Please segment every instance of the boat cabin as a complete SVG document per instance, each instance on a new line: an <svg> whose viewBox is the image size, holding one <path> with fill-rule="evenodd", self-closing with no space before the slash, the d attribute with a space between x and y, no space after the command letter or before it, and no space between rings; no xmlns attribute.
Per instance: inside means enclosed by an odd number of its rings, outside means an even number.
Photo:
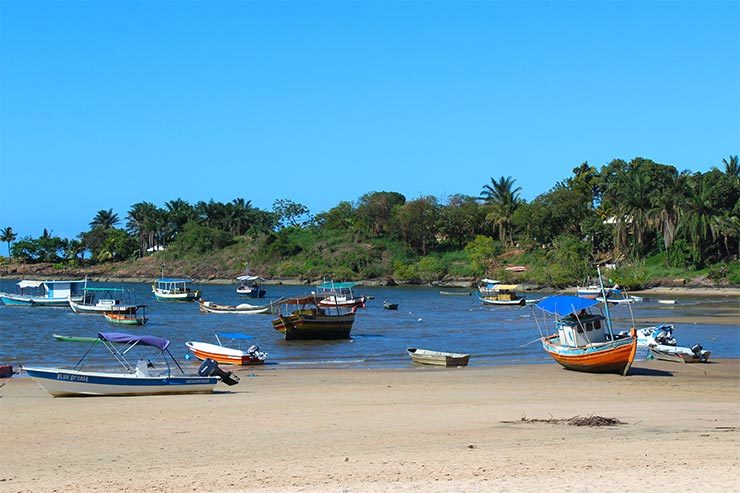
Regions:
<svg viewBox="0 0 740 493"><path fill-rule="evenodd" d="M261 287L261 283L264 279L260 276L242 275L236 278L237 282L237 286L236 290L238 294L243 294L252 297L264 297L266 290Z"/></svg>
<svg viewBox="0 0 740 493"><path fill-rule="evenodd" d="M166 294L173 294L186 293L190 291L188 285L193 281L189 279L165 278L160 279L156 280L156 289L159 293Z"/></svg>
<svg viewBox="0 0 740 493"><path fill-rule="evenodd" d="M495 291L495 287L502 282L497 280L485 278L478 282L478 289L480 294L486 296L492 295Z"/></svg>
<svg viewBox="0 0 740 493"><path fill-rule="evenodd" d="M66 299L70 297L77 297L81 295L86 280L62 281L50 280L42 281L23 280L17 283L19 294L23 295L38 296L53 299Z"/></svg>
<svg viewBox="0 0 740 493"><path fill-rule="evenodd" d="M515 293L519 285L510 285L498 284L492 288L492 295L488 295L488 297L493 298L500 301L513 301L521 299L521 297Z"/></svg>
<svg viewBox="0 0 740 493"><path fill-rule="evenodd" d="M570 347L582 347L592 343L606 342L605 317L599 314L593 314L584 310L577 314L573 313L556 321L560 345Z"/></svg>

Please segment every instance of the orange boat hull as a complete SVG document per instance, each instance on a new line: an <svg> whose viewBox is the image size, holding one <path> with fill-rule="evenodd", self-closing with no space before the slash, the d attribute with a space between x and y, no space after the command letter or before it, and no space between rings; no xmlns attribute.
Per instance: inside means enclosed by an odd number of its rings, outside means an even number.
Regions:
<svg viewBox="0 0 740 493"><path fill-rule="evenodd" d="M634 359L637 347L637 339L633 328L631 342L597 351L589 352L584 351L583 354L562 354L557 346L551 341L558 336L551 336L542 340L543 348L555 361L564 367L571 370L594 373L618 373L626 375Z"/></svg>
<svg viewBox="0 0 740 493"><path fill-rule="evenodd" d="M246 355L241 357L232 356L200 350L191 350L196 357L196 358L202 361L206 359L212 359L221 364L240 365L244 366L247 365L251 365L264 364L264 360L254 359Z"/></svg>

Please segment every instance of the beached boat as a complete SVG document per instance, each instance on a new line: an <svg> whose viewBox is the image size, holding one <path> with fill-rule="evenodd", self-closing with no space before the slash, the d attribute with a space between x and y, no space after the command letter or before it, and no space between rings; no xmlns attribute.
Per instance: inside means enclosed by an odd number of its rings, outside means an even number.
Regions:
<svg viewBox="0 0 740 493"><path fill-rule="evenodd" d="M501 281L496 280L487 278L482 278L478 283L478 290L480 295L483 296L493 295L495 293L494 289L496 285L501 284Z"/></svg>
<svg viewBox="0 0 740 493"><path fill-rule="evenodd" d="M685 363L690 363L707 362L712 353L705 349L698 343L691 347L686 347L666 345L650 345L648 349L650 354L654 359Z"/></svg>
<svg viewBox="0 0 740 493"><path fill-rule="evenodd" d="M98 334L99 343L94 343L73 369L49 368L25 366L21 368L52 396L89 396L134 395L211 392L219 381L232 385L238 382L238 377L219 369L215 362L205 362L196 374L186 374L169 351L170 341L162 338L114 332L102 332ZM85 360L92 349L97 346L104 346L124 368L124 372L118 373L81 370ZM136 346L154 348L164 361L164 367L156 367L149 359L140 359L135 366L127 361L126 356ZM175 363L179 373L174 373L169 362ZM123 345L121 350L115 345Z"/></svg>
<svg viewBox="0 0 740 493"><path fill-rule="evenodd" d="M96 337L74 336L63 335L57 334L53 334L52 337L58 341L65 342L90 343L99 342L99 339Z"/></svg>
<svg viewBox="0 0 740 493"><path fill-rule="evenodd" d="M48 280L37 281L33 280L22 280L17 283L18 291L16 294L0 292L0 302L9 306L59 307L69 307L69 300L76 302L82 302L83 298L82 290L87 280L76 280L70 281Z"/></svg>
<svg viewBox="0 0 740 493"><path fill-rule="evenodd" d="M124 288L94 287L89 287L85 286L83 289L83 299L78 302L70 298L68 302L73 312L80 314L98 314L110 313L133 314L137 311L139 306L131 302L132 296L132 291Z"/></svg>
<svg viewBox="0 0 740 493"><path fill-rule="evenodd" d="M440 295L449 296L471 296L473 292L469 291L445 291L441 290L439 291Z"/></svg>
<svg viewBox="0 0 740 493"><path fill-rule="evenodd" d="M543 349L557 362L567 369L595 373L619 373L626 376L634 359L637 347L637 337L634 327L627 338L615 338L611 329L611 323L606 304L607 316L588 312L591 307L598 305L597 300L572 296L559 295L545 298L536 305L544 313L554 315L557 334L540 337Z"/></svg>
<svg viewBox="0 0 740 493"><path fill-rule="evenodd" d="M275 313L282 297L280 299L265 305L253 305L245 303L237 305L221 305L209 301L199 300L199 309L202 313L223 314L243 314L247 315L260 314L266 314Z"/></svg>
<svg viewBox="0 0 740 493"><path fill-rule="evenodd" d="M387 310L397 310L398 308L398 303L393 303L386 301L384 301L383 304L383 308Z"/></svg>
<svg viewBox="0 0 740 493"><path fill-rule="evenodd" d="M302 297L285 299L281 302L278 317L272 321L274 329L284 334L286 340L315 340L348 339L355 319L355 311L361 305L353 305L350 309L340 307L326 308L319 305L321 300L314 295Z"/></svg>
<svg viewBox="0 0 740 493"><path fill-rule="evenodd" d="M169 278L160 278L151 286L155 297L159 301L178 301L191 302L199 299L202 296L200 290L193 290L188 286L193 281L189 279Z"/></svg>
<svg viewBox="0 0 740 493"><path fill-rule="evenodd" d="M422 364L442 366L452 367L453 366L467 366L470 355L468 354L444 352L413 348L407 348L407 352L414 362Z"/></svg>
<svg viewBox="0 0 740 493"><path fill-rule="evenodd" d="M319 299L318 306L336 308L336 307L349 309L355 306L361 306L363 307L368 298L364 296L355 297L353 293L353 288L358 284L353 282L342 282L326 281L317 287L316 291L313 294Z"/></svg>
<svg viewBox="0 0 740 493"><path fill-rule="evenodd" d="M240 333L221 333L216 335L217 344L193 341L187 341L185 344L189 351L191 351L196 358L203 361L210 358L222 364L245 365L254 365L263 364L267 358L267 353L260 350L259 346L251 345L246 351L239 348L226 347L238 344L238 341L252 339L252 337L248 335ZM226 346L222 341L222 337L225 341Z"/></svg>
<svg viewBox="0 0 740 493"><path fill-rule="evenodd" d="M492 289L489 295L478 297L483 304L489 305L516 306L524 306L526 302L526 298L517 294L516 291L519 285L511 285L497 284Z"/></svg>
<svg viewBox="0 0 740 493"><path fill-rule="evenodd" d="M261 283L264 279L262 277L250 275L248 263L244 274L236 278L237 283L236 292L240 295L255 298L260 298L264 297L267 290L261 287Z"/></svg>
<svg viewBox="0 0 740 493"><path fill-rule="evenodd" d="M105 313L104 316L109 323L114 325L137 326L145 325L149 320L143 312L141 314L131 313ZM138 305L138 307L143 309L146 305Z"/></svg>

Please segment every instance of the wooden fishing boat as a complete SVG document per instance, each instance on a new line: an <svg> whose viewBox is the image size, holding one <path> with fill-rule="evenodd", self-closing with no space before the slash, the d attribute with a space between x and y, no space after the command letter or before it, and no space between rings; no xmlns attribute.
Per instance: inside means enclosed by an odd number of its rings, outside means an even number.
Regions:
<svg viewBox="0 0 740 493"><path fill-rule="evenodd" d="M185 344L189 351L191 351L196 358L202 361L210 358L222 364L243 365L256 365L263 364L267 358L267 353L260 350L259 346L251 345L246 351L239 348L226 347L222 342L221 338L226 339L225 343L229 346L241 340L252 339L252 337L248 335L240 333L222 333L216 334L217 344L193 341L187 341Z"/></svg>
<svg viewBox="0 0 740 493"><path fill-rule="evenodd" d="M387 310L397 310L398 308L398 303L393 303L385 301L383 303L383 308Z"/></svg>
<svg viewBox="0 0 740 493"><path fill-rule="evenodd" d="M519 285L511 285L497 284L492 288L491 293L485 296L479 297L480 301L484 304L489 305L514 306L524 306L526 303L526 298L517 294L516 291Z"/></svg>
<svg viewBox="0 0 740 493"><path fill-rule="evenodd" d="M473 292L469 291L445 291L441 290L439 291L440 295L449 296L471 296Z"/></svg>
<svg viewBox="0 0 740 493"><path fill-rule="evenodd" d="M199 369L198 374L186 374L169 351L170 340L152 336L144 336L114 332L99 332L98 337L100 344L95 343L91 346L91 350L96 346L104 346L123 367L124 371L119 373L91 371L83 371L84 362L90 351L71 369L34 367L21 367L34 380L52 396L82 396L138 395L211 392L219 381L232 385L238 383L238 377L219 369L215 361L206 361ZM135 346L155 348L165 360L167 366L158 368L148 359L139 360L135 366L129 363L125 356ZM174 364L180 373L173 373L170 362ZM124 345L120 351L115 345Z"/></svg>
<svg viewBox="0 0 740 493"><path fill-rule="evenodd" d="M609 318L599 314L589 313L588 309L599 304L596 300L574 296L550 296L539 302L536 306L546 313L555 315L556 334L542 337L541 340L543 348L554 360L564 367L571 370L595 373L619 373L626 376L633 361L637 348L637 336L634 328L631 329L628 337L618 338L613 335Z"/></svg>
<svg viewBox="0 0 740 493"><path fill-rule="evenodd" d="M139 326L144 325L148 322L148 318L145 316L137 316L136 314L118 313L105 313L104 316L108 322L114 325Z"/></svg>
<svg viewBox="0 0 740 493"><path fill-rule="evenodd" d="M451 367L455 366L467 366L470 355L468 354L444 352L413 348L407 348L407 352L414 362L422 364Z"/></svg>
<svg viewBox="0 0 740 493"><path fill-rule="evenodd" d="M54 280L44 280L40 281L28 280L22 280L17 283L18 293L0 293L0 301L5 305L12 306L47 307L65 307L69 306L69 300L77 302L81 302L83 299L82 289L87 280L60 281Z"/></svg>
<svg viewBox="0 0 740 493"><path fill-rule="evenodd" d="M260 314L267 314L274 313L281 299L266 305L253 305L245 303L233 306L234 305L221 305L209 301L199 300L199 309L202 313L223 314L243 314L247 315Z"/></svg>
<svg viewBox="0 0 740 493"><path fill-rule="evenodd" d="M202 296L200 290L193 290L188 285L193 281L189 279L169 278L159 278L152 286L153 293L157 301L162 301L191 302L199 299Z"/></svg>
<svg viewBox="0 0 740 493"><path fill-rule="evenodd" d="M355 319L355 311L361 305L354 305L350 310L341 307L325 308L319 305L320 299L313 295L304 297L292 298L281 301L278 317L272 321L274 329L284 334L286 340L319 340L348 339ZM286 308L292 306L298 309Z"/></svg>
<svg viewBox="0 0 740 493"><path fill-rule="evenodd" d="M487 278L483 278L482 280L478 282L478 287L479 295L486 296L494 294L494 287L502 282L497 280Z"/></svg>
<svg viewBox="0 0 740 493"><path fill-rule="evenodd" d="M72 336L63 335L57 334L53 334L52 337L59 341L66 342L90 343L98 342L100 340L96 337Z"/></svg>
<svg viewBox="0 0 740 493"><path fill-rule="evenodd" d="M677 300L663 299L657 299L656 301L660 304L673 305L678 303Z"/></svg>
<svg viewBox="0 0 740 493"><path fill-rule="evenodd" d="M319 299L318 306L336 308L336 307L349 309L355 306L361 306L363 307L368 298L364 296L355 297L352 289L358 284L353 282L342 282L326 281L317 287L316 292L312 293Z"/></svg>
<svg viewBox="0 0 740 493"><path fill-rule="evenodd" d="M74 313L83 314L93 314L98 315L107 313L135 314L139 306L131 303L132 295L131 291L124 288L102 287L87 287L87 284L83 289L83 299L77 302L70 298L68 301L70 307Z"/></svg>

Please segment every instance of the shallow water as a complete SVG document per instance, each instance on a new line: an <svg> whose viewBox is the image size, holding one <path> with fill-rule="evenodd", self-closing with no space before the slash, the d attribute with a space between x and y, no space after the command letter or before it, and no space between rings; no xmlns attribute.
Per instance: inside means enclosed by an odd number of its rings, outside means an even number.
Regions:
<svg viewBox="0 0 740 493"><path fill-rule="evenodd" d="M102 316L74 314L70 309L0 306L0 364L55 366L72 366L88 349L90 344L55 341L51 334L94 336L100 331L121 331L160 336L172 340L170 350L180 363L194 368L198 362L189 356L183 342L189 340L214 342L216 332L243 332L254 338L245 345L255 344L268 353L270 365L297 367L405 368L413 366L404 349L411 347L471 354L470 366L546 362L551 362L537 341L539 334L538 323L543 324L541 312L530 307L506 307L482 306L475 296L441 296L438 288L420 287L398 287L358 288L355 293L373 296L364 310L359 309L350 340L334 341L285 341L282 335L273 329L270 315L234 315L200 314L197 303L175 303L157 302L153 297L150 283L93 283L97 286L125 287L134 290L136 302L147 304L148 325L133 328L109 325ZM740 358L739 304L737 298L725 297L679 298L679 305L662 305L651 299L632 305L635 318L670 324L673 319L712 317L709 321L676 324L675 336L681 346L690 346L698 342L712 353L712 358ZM267 297L262 300L252 300L236 296L234 285L199 285L193 286L202 289L204 299L222 304L263 303L280 296L295 296L309 293L311 288L306 286L267 286ZM631 327L630 309L626 306L611 307L615 331ZM112 360L103 347L96 347L91 353L88 367L109 367ZM15 292L15 280L2 279L0 283L0 291ZM400 304L397 311L383 310L383 300ZM541 293L527 293L527 298L536 299L546 296ZM646 352L640 351L637 358L645 358ZM136 348L132 359L140 357ZM718 313L723 323L716 323Z"/></svg>

